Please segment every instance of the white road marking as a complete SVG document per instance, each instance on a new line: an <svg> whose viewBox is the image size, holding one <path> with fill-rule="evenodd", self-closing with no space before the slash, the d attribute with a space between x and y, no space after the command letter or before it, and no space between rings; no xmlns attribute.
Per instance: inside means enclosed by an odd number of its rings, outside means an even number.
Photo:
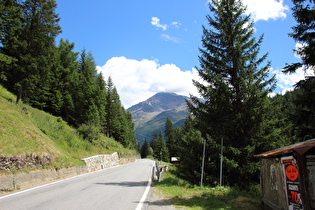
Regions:
<svg viewBox="0 0 315 210"><path fill-rule="evenodd" d="M150 178L144 193L140 201L137 206L136 210L141 210L148 194L151 186L151 178Z"/></svg>

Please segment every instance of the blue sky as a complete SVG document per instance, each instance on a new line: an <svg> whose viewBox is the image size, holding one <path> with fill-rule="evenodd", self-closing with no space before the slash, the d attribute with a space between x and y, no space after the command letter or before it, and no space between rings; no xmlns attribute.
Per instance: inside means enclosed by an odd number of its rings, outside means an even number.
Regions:
<svg viewBox="0 0 315 210"><path fill-rule="evenodd" d="M207 27L206 16L209 12L207 0L68 0L56 0L58 6L56 11L61 19L60 23L63 32L56 39L63 38L75 43L75 51L79 52L85 49L93 54L99 72L102 72L105 77L111 76L118 91L122 102L126 108L144 100L160 91L175 92L182 95L197 94L190 80L198 78L194 68L199 65L198 58L199 52L198 48L201 47L202 25ZM264 35L264 39L260 49L261 54L269 53L268 58L271 62L270 74L277 74L278 84L275 93L292 89L292 85L304 77L303 71L293 75L287 75L280 73L285 64L298 61L293 52L296 46L294 40L287 35L292 32L291 27L296 24L291 12L292 5L291 0L242 0L244 4L248 6L248 13L252 14L255 21L256 36Z"/></svg>

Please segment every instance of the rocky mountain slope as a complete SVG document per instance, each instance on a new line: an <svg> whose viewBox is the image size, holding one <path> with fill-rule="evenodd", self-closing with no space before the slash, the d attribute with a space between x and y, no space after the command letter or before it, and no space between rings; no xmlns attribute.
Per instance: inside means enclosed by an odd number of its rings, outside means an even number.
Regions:
<svg viewBox="0 0 315 210"><path fill-rule="evenodd" d="M178 126L182 125L187 115L186 99L190 99L188 97L175 94L175 93L160 92L151 97L145 101L139 103L133 106L128 109L132 114L135 125L136 130L136 134L137 140L141 143L143 143L145 139L149 141L152 137L152 133L155 131L160 132L160 131L164 132L165 124L167 117L171 119L174 125Z"/></svg>

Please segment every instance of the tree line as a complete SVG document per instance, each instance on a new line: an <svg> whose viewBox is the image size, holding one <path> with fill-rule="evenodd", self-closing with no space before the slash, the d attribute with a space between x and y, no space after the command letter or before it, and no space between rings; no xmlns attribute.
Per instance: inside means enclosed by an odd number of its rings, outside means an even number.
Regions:
<svg viewBox="0 0 315 210"><path fill-rule="evenodd" d="M276 83L275 77L269 77L270 63L267 59L267 54L259 55L260 47L263 41L263 36L257 39L254 36L254 23L250 16L245 14L246 9L240 0L211 0L209 4L210 14L206 16L209 27L203 26L202 45L199 58L200 65L197 69L201 81L193 81L202 99L192 94L187 102L189 109L189 114L182 128L174 128L170 119L166 120L164 138L161 134L154 137L149 145L146 141L142 148L142 155L152 155L159 159L166 160L170 157L180 157L180 162L177 166L177 175L199 185L201 171L203 143L206 139L205 173L204 182L209 185L218 185L219 179L221 142L223 142L223 184L228 185L235 185L241 187L247 187L253 184L259 183L260 166L259 161L254 155L315 137L315 78L313 74L296 83L294 90L283 95L279 94L273 97L269 95L275 87ZM301 62L286 65L283 69L284 72L293 73L299 68L314 71L315 63L314 0L293 0L294 5L293 14L297 22L297 26L292 26L293 32L288 35L304 45L295 52L301 57ZM159 139L159 145L167 145L163 150L163 146L156 147L156 139Z"/></svg>
<svg viewBox="0 0 315 210"><path fill-rule="evenodd" d="M104 134L109 137L113 137L117 141L122 143L125 147L134 148L135 144L134 128L131 113L125 111L122 105L117 91L110 76L105 82L102 74L96 71L96 65L92 54L83 49L80 53L74 51L75 44L61 38L57 46L55 39L61 32L58 15L55 11L57 5L54 0L0 0L0 83L17 95L17 104L22 101L56 116L60 116L71 125L75 126L86 139L92 142L97 140L100 134Z"/></svg>

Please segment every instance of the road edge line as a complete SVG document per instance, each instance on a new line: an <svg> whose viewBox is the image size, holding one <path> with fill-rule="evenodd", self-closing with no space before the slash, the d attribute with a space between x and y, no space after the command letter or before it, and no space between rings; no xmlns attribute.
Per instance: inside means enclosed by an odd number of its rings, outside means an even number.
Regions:
<svg viewBox="0 0 315 210"><path fill-rule="evenodd" d="M136 210L141 210L146 199L151 187L152 179L150 178L148 182L147 186L143 195L137 206Z"/></svg>

